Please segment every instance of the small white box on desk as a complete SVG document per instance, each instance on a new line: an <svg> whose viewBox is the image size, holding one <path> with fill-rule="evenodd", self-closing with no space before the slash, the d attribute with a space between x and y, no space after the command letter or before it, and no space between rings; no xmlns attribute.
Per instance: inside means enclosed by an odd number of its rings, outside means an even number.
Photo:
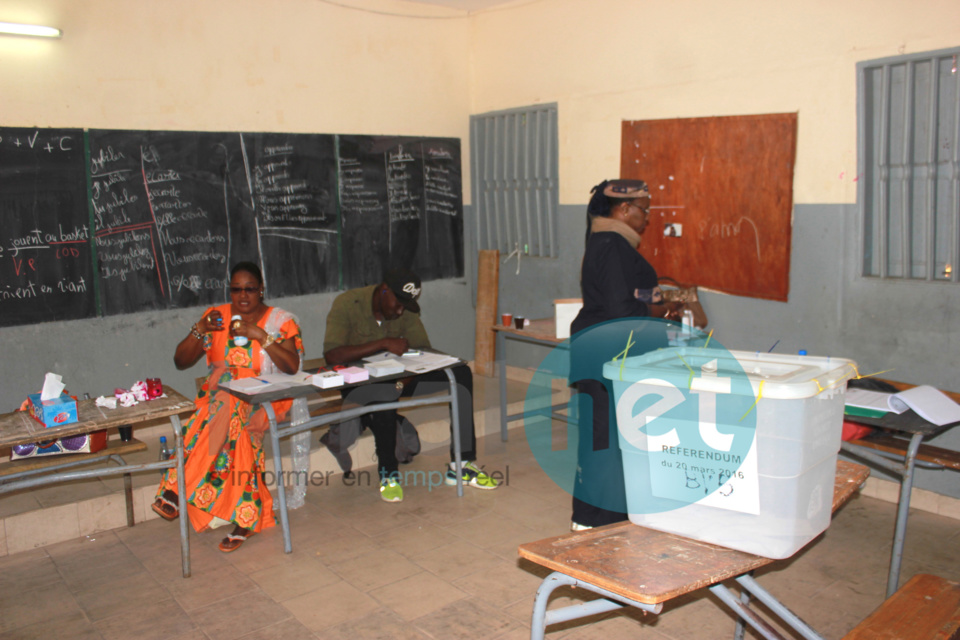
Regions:
<svg viewBox="0 0 960 640"><path fill-rule="evenodd" d="M789 558L830 524L837 454L840 448L846 380L855 375L855 363L846 359L772 354L685 347L664 349L604 364L603 376L613 382L629 519L640 525L771 558Z"/></svg>
<svg viewBox="0 0 960 640"><path fill-rule="evenodd" d="M554 301L555 307L556 337L560 339L570 338L572 321L576 318L583 305L582 299L558 299Z"/></svg>
<svg viewBox="0 0 960 640"><path fill-rule="evenodd" d="M344 385L344 377L335 371L323 371L311 376L311 384L320 388L326 389L338 387Z"/></svg>
<svg viewBox="0 0 960 640"><path fill-rule="evenodd" d="M403 373L405 369L402 363L393 359L385 359L366 363L364 367L372 377L381 377L389 375L393 375Z"/></svg>

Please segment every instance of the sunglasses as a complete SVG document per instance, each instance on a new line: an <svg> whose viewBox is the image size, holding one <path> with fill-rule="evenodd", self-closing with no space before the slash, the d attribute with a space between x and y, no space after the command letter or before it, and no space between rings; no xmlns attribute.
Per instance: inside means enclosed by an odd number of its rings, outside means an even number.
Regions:
<svg viewBox="0 0 960 640"><path fill-rule="evenodd" d="M230 286L229 289L231 293L236 294L246 293L251 295L259 293L260 289L259 287L248 287Z"/></svg>

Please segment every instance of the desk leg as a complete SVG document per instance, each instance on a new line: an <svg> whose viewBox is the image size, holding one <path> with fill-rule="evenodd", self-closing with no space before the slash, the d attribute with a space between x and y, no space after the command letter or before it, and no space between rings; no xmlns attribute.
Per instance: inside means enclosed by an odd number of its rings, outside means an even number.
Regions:
<svg viewBox="0 0 960 640"><path fill-rule="evenodd" d="M546 627L550 625L617 610L625 606L634 606L648 612L658 614L662 609L662 604L651 605L630 600L612 593L602 588L576 579L559 572L553 572L543 580L536 594L531 623L531 640L543 640ZM550 597L554 590L562 586L571 586L580 587L603 596L604 598L565 607L547 612L546 608Z"/></svg>
<svg viewBox="0 0 960 640"><path fill-rule="evenodd" d="M917 454L923 438L922 434L914 434L911 439L904 462L894 539L887 585L886 598L891 597L898 588L900 571L911 497L914 468Z"/></svg>
<svg viewBox="0 0 960 640"><path fill-rule="evenodd" d="M716 596L740 618L745 621L752 627L766 640L788 640L780 634L765 620L761 617L752 609L740 602L734 594L724 584L720 583L709 587L710 591Z"/></svg>
<svg viewBox="0 0 960 640"><path fill-rule="evenodd" d="M750 574L745 574L735 578L744 590L741 596L741 602L749 602L750 595L754 596L763 604L768 607L773 614L777 616L791 628L801 635L805 640L823 640L822 636L815 631L803 620L762 587ZM747 597L744 600L745 593Z"/></svg>
<svg viewBox="0 0 960 640"><path fill-rule="evenodd" d="M132 528L135 524L135 521L133 504L132 477L129 473L123 475L125 503L126 504L127 526Z"/></svg>
<svg viewBox="0 0 960 640"><path fill-rule="evenodd" d="M187 508L187 502L184 465L185 457L182 427L178 416L174 415L169 418L174 430L176 445L176 461L179 522L181 545L182 574L185 579L191 576L188 522L189 518Z"/></svg>
<svg viewBox="0 0 960 640"><path fill-rule="evenodd" d="M275 476L277 480L277 494L284 545L284 553L292 553L292 546L287 509L282 457L276 417L271 403L267 402L262 405L267 414L269 423L269 429L273 451L275 467Z"/></svg>
<svg viewBox="0 0 960 640"><path fill-rule="evenodd" d="M449 381L449 385L451 397L450 403L451 419L451 430L453 443L455 468L457 475L457 491L458 497L462 497L463 493L463 486L461 468L462 463L461 444L459 416L459 404L456 380L452 371L448 366L444 371Z"/></svg>
<svg viewBox="0 0 960 640"><path fill-rule="evenodd" d="M505 443L508 439L507 406L506 363L505 344L506 342L505 335L502 331L498 331L495 345L498 368L499 397L501 440Z"/></svg>

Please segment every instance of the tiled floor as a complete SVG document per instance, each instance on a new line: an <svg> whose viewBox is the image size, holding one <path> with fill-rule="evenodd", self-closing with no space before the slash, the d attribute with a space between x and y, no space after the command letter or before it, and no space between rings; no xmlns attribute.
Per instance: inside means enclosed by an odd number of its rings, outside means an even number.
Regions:
<svg viewBox="0 0 960 640"><path fill-rule="evenodd" d="M253 537L234 553L224 555L216 548L223 531L191 535L193 578L181 578L176 524L155 520L0 558L0 638L260 639L456 639L515 640L528 637L533 597L545 570L517 559L517 544L564 532L569 526L569 497L539 469L520 430L513 430L508 444L491 435L479 442L480 462L505 475L504 486L492 492L467 489L459 500L452 487L409 486L402 504L384 504L363 473L351 484L334 475L329 484L311 487L304 507L291 512L294 552L284 555L279 526ZM839 512L827 533L790 561L776 563L759 575L760 582L828 638L838 638L882 601L896 506L869 497L857 497ZM629 610L550 628L547 638L577 640L636 637L684 639L733 637L734 620L712 596L701 593L670 603L659 617ZM954 579L960 577L960 521L917 511L911 515L903 571L904 580L917 572L930 572ZM406 470L440 470L447 454L438 451L420 455ZM553 606L589 595L569 589L561 592Z"/></svg>

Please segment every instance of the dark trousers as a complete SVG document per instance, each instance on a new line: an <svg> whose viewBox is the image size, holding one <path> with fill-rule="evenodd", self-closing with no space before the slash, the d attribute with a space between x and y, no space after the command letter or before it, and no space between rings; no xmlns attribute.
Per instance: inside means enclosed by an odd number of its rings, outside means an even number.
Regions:
<svg viewBox="0 0 960 640"><path fill-rule="evenodd" d="M417 376L400 391L396 387L395 381L362 385L351 390L347 400L363 405L377 403L393 402L401 398L449 392L449 381L443 370L437 370ZM398 476L398 463L396 455L397 410L384 410L361 416L362 424L373 432L380 477ZM473 391L472 373L467 365L462 364L451 368L456 382L456 394L459 410L458 414L462 460L474 460L476 456L476 445L472 395ZM453 442L451 437L451 461L454 458Z"/></svg>
<svg viewBox="0 0 960 640"><path fill-rule="evenodd" d="M572 521L578 524L594 527L627 520L622 458L618 443L615 420L611 421L611 404L609 394L604 384L593 380L584 380L575 384L580 395L578 462L578 469L574 485Z"/></svg>

